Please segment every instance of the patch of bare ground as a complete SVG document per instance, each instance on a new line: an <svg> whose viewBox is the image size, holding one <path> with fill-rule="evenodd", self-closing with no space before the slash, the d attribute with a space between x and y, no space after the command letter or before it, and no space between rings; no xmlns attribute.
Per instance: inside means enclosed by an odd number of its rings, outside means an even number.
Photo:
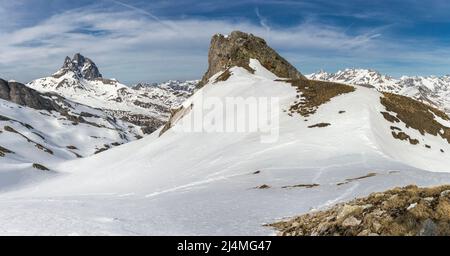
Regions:
<svg viewBox="0 0 450 256"><path fill-rule="evenodd" d="M419 131L423 135L427 133L435 136L439 135L450 144L450 128L443 125L436 120L435 119L435 115L445 120L450 121L450 118L443 112L438 109L428 105L405 96L384 92L382 97L380 99L381 104L385 106L386 110L392 113L395 113L395 116L386 112L382 112L385 119L392 123L402 121L407 126Z"/></svg>
<svg viewBox="0 0 450 256"><path fill-rule="evenodd" d="M308 128L319 128L326 127L332 124L328 123L319 123L317 124L313 124L315 125L308 126Z"/></svg>
<svg viewBox="0 0 450 256"><path fill-rule="evenodd" d="M14 152L8 149L1 146L0 147L0 157L3 157L7 154L14 154Z"/></svg>
<svg viewBox="0 0 450 256"><path fill-rule="evenodd" d="M159 134L159 138L161 136L172 127L181 119L191 111L193 107L193 106L192 102L191 105L188 107L180 106L179 108L170 110L171 114L170 118L169 119L166 123L161 130Z"/></svg>
<svg viewBox="0 0 450 256"><path fill-rule="evenodd" d="M81 154L75 153L77 152L69 151L72 153L78 158L82 158L84 156L79 155Z"/></svg>
<svg viewBox="0 0 450 256"><path fill-rule="evenodd" d="M10 121L11 119L7 117L0 115L0 121Z"/></svg>
<svg viewBox="0 0 450 256"><path fill-rule="evenodd" d="M321 185L319 184L311 183L313 184L299 184L291 185L281 186L282 189L286 189L303 188L311 188L316 187ZM267 189L272 188L271 186L266 184L261 184L263 185L260 185L252 188L255 189Z"/></svg>
<svg viewBox="0 0 450 256"><path fill-rule="evenodd" d="M384 118L390 122L395 123L393 122L397 123L401 121L400 120L394 116L387 112L380 112L383 116Z"/></svg>
<svg viewBox="0 0 450 256"><path fill-rule="evenodd" d="M222 81L224 81L228 80L228 79L231 75L230 69L229 68L227 69L226 70L222 72L222 74L217 77L214 82L215 83Z"/></svg>
<svg viewBox="0 0 450 256"><path fill-rule="evenodd" d="M294 185L282 186L283 189L296 188L311 188L316 187L321 185L319 184L314 183L312 184L298 184Z"/></svg>
<svg viewBox="0 0 450 256"><path fill-rule="evenodd" d="M333 98L339 95L349 93L354 91L356 89L352 86L330 82L312 80L304 79L298 79L294 80L283 80L291 83L295 87L299 97L298 101L294 102L294 104L290 106L290 113L298 113L303 116L307 117L315 113L318 108L323 104L328 102Z"/></svg>
<svg viewBox="0 0 450 256"><path fill-rule="evenodd" d="M373 177L377 175L377 173L369 173L363 176L353 178L345 179L345 181L338 183L335 185L339 186L350 183L351 182L359 180L368 178Z"/></svg>
<svg viewBox="0 0 450 256"><path fill-rule="evenodd" d="M28 141L26 142L32 143L36 146L35 147L49 154L53 155L54 153L52 150L32 140L23 134L19 132L13 128L9 126L4 126L4 130L13 133L15 133L21 136L25 139Z"/></svg>
<svg viewBox="0 0 450 256"><path fill-rule="evenodd" d="M45 137L38 133L34 131L32 131L32 133L39 137L43 140L45 141Z"/></svg>
<svg viewBox="0 0 450 256"><path fill-rule="evenodd" d="M450 185L426 188L420 188L414 185L401 188L396 188L383 192L373 193L366 197L353 200L349 202L336 205L327 210L310 213L287 220L268 225L278 230L281 236L307 236L311 235L328 236L369 236L373 235L394 236L419 236L450 235Z"/></svg>
<svg viewBox="0 0 450 256"><path fill-rule="evenodd" d="M261 185L253 188L256 189L268 189L272 187L266 184L263 184Z"/></svg>
<svg viewBox="0 0 450 256"><path fill-rule="evenodd" d="M107 144L104 144L102 148L97 148L95 152L93 153L96 154L97 154L105 151L111 148L111 146Z"/></svg>
<svg viewBox="0 0 450 256"><path fill-rule="evenodd" d="M416 139L411 138L410 136L403 132L399 132L397 133L394 131L392 131L392 135L395 139L404 140L408 140L410 144L415 145L419 144L419 141Z"/></svg>
<svg viewBox="0 0 450 256"><path fill-rule="evenodd" d="M9 126L4 126L4 130L9 132L16 133L20 133L18 132L13 128Z"/></svg>
<svg viewBox="0 0 450 256"><path fill-rule="evenodd" d="M48 171L50 170L46 167L40 164L34 163L32 166L33 168L44 171Z"/></svg>

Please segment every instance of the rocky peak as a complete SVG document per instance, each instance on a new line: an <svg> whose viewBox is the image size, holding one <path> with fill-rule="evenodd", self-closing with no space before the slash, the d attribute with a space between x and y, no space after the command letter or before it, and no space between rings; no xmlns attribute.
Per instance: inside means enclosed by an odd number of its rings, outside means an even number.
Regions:
<svg viewBox="0 0 450 256"><path fill-rule="evenodd" d="M208 62L209 66L198 86L202 86L208 82L208 79L218 72L223 71L233 66L237 66L245 68L250 71L254 71L249 66L249 58L257 59L263 66L276 75L283 78L299 79L304 77L300 72L274 50L268 46L264 39L257 37L253 35L238 31L233 31L230 35L226 36L219 34L213 35L211 42L208 55Z"/></svg>
<svg viewBox="0 0 450 256"><path fill-rule="evenodd" d="M85 57L79 53L76 53L72 59L67 56L61 69L61 70L57 72L54 76L58 76L64 74L68 71L74 72L78 77L86 79L91 80L103 78L94 62L90 59Z"/></svg>

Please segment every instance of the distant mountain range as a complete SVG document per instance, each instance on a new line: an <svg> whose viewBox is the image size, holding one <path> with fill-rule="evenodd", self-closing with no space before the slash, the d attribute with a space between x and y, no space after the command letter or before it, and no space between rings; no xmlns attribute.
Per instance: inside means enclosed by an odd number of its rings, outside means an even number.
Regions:
<svg viewBox="0 0 450 256"><path fill-rule="evenodd" d="M1 175L20 175L20 179L12 181L8 179L1 181L13 186L15 182L26 183L31 179L42 177L29 170L46 169L48 165L78 158L89 156L104 151L108 149L140 138L144 135L139 126L121 120L100 109L93 108L89 106L72 101L53 93L40 93L20 83L0 79L0 161L2 161L0 171ZM6 172L2 172L2 168L7 168ZM25 173L36 174L29 176Z"/></svg>
<svg viewBox="0 0 450 256"><path fill-rule="evenodd" d="M144 133L151 133L166 122L171 108L178 106L193 93L194 88L198 81L170 81L159 84L138 84L132 87L127 86L114 79L109 79L103 78L98 68L92 60L78 53L72 58L66 57L63 66L51 76L35 80L26 85L42 93L55 93L70 100L109 112L116 117L140 126Z"/></svg>
<svg viewBox="0 0 450 256"><path fill-rule="evenodd" d="M90 59L80 54L75 54L73 58L66 57L63 66L51 76L35 80L26 85L13 81L7 81L0 79L0 155L9 173L24 173L37 168L46 169L48 165L93 155L140 138L157 129L165 123L169 117L171 108L176 107L192 94L198 81L170 81L158 84L140 84L130 87L124 85L115 80L103 78L96 64ZM29 178L22 178L19 183L27 183Z"/></svg>

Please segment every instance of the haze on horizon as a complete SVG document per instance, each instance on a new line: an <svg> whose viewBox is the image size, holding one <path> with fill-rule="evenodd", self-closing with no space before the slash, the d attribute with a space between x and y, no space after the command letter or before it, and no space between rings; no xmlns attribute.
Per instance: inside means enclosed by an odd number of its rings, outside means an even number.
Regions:
<svg viewBox="0 0 450 256"><path fill-rule="evenodd" d="M62 65L64 58L78 52L92 59L105 77L115 78L126 84L141 82L156 82L171 79L199 79L207 67L207 53L211 35L218 33L227 34L235 29L250 32L263 38L306 75L321 69L331 72L350 67L370 68L395 77L402 75L444 75L450 73L450 22L447 17L450 10L450 1L434 0L425 2L400 0L371 3L363 0L335 1L246 0L240 1L188 1L160 0L153 1L131 0L62 1L50 0L26 0L14 1L0 0L0 77L25 82L52 74Z"/></svg>

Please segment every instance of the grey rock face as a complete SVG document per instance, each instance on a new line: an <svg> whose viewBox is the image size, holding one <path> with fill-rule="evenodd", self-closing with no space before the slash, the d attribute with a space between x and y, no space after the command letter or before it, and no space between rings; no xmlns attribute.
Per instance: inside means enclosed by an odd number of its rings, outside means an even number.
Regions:
<svg viewBox="0 0 450 256"><path fill-rule="evenodd" d="M98 69L98 68L94 62L90 59L85 57L79 53L76 53L72 59L69 58L71 57L66 57L63 65L61 69L62 72L58 72L57 74L63 74L65 70L66 71L68 70L72 71L80 77L90 80L92 80L102 78L102 76Z"/></svg>
<svg viewBox="0 0 450 256"><path fill-rule="evenodd" d="M51 100L44 97L38 92L20 83L14 82L8 82L0 78L0 98L20 105L30 107L30 108L48 110L50 111L59 109L59 106Z"/></svg>
<svg viewBox="0 0 450 256"><path fill-rule="evenodd" d="M287 61L271 48L267 44L263 39L256 36L238 31L234 31L230 35L226 37L220 34L214 35L212 38L208 55L208 61L209 67L199 84L200 87L207 83L209 78L215 74L228 68L234 66L240 66L252 71L249 65L249 59L252 58L256 59L266 68L278 76L284 78L298 79L305 78L300 72Z"/></svg>
<svg viewBox="0 0 450 256"><path fill-rule="evenodd" d="M422 224L422 226L419 232L419 235L422 236L435 236L439 234L438 230L438 226L430 219L426 219Z"/></svg>

